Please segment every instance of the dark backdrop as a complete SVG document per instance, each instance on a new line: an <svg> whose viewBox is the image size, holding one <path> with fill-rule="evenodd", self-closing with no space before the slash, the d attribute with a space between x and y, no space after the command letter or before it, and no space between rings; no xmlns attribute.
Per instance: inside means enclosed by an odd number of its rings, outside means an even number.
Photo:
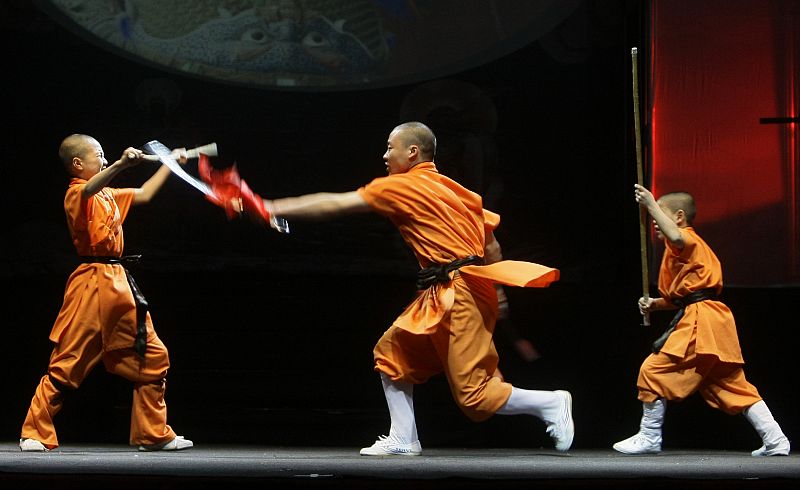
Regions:
<svg viewBox="0 0 800 490"><path fill-rule="evenodd" d="M61 304L63 288L75 260L64 221L62 202L67 181L55 157L62 137L80 131L97 137L112 161L127 146L158 139L169 146L193 146L214 141L220 146L215 165L237 164L248 184L267 198L310 192L352 190L383 174L382 156L388 130L420 110L409 95L432 89L432 101L465 87L489 101L478 119L494 112L496 126L464 125L459 113L431 111L425 116L441 140L440 166L487 195L487 205L504 216L498 235L507 258L533 261L560 268L563 280L544 290L509 289L512 319L519 334L533 341L543 357L527 363L516 354L507 330L496 332L503 374L517 386L534 389L569 389L575 398L576 448L605 447L634 433L641 413L635 387L638 365L669 316L655 316L652 330L641 327L635 304L640 292L638 224L631 188L635 180L635 157L631 140L630 48L643 42L644 9L636 2L585 2L562 28L583 41L571 54L535 43L487 64L437 80L359 91L309 93L237 87L176 76L115 56L82 40L24 1L3 4L2 39L6 55L4 76L5 220L2 237L3 327L2 359L7 374L0 417L1 437L15 440L37 381L44 372L51 347L46 337ZM245 220L230 222L197 192L173 176L150 206L135 208L126 222L126 253L142 253L146 259L133 270L150 303L155 325L172 356L167 395L170 424L198 444L223 442L293 445L363 446L389 428L379 377L372 371L371 346L413 295L414 261L389 223L376 215L353 217L327 223L292 223L291 235L279 235ZM750 381L757 385L790 438L797 433L793 321L782 320L788 305L797 305L797 288L728 288L723 296L736 314ZM473 425L458 411L441 376L417 388L415 401L421 438L425 446L552 447L542 423L529 417L498 417ZM129 384L99 368L68 401L56 420L61 442L126 442L131 395ZM743 417L727 417L695 398L669 406L664 446L754 449L760 442ZM142 96L151 85L181 94L176 107ZM142 166L120 175L115 185L139 185L155 170ZM465 154L483 164L467 166Z"/></svg>

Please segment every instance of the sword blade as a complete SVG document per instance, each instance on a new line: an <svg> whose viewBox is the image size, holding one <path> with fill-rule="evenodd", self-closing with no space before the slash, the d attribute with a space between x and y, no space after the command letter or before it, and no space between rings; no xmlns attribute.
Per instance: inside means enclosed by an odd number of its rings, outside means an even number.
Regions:
<svg viewBox="0 0 800 490"><path fill-rule="evenodd" d="M171 150L157 140L153 140L143 145L143 150L158 157L161 162L169 168L172 172L195 188L207 195L214 196L213 192L207 184L195 178L186 172L182 167L175 159L171 157Z"/></svg>

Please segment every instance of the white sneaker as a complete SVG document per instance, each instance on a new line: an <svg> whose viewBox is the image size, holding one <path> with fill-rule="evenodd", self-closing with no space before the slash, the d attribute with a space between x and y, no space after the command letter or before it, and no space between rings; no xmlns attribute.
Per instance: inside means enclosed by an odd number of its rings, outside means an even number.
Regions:
<svg viewBox="0 0 800 490"><path fill-rule="evenodd" d="M566 451L571 447L574 436L574 422L572 416L572 399L571 394L567 391L558 390L554 392L562 398L562 403L558 410L558 413L553 422L548 424L546 431L555 442L555 446L558 451Z"/></svg>
<svg viewBox="0 0 800 490"><path fill-rule="evenodd" d="M768 448L765 444L760 448L751 452L751 455L756 457L765 456L788 456L790 451L790 441L784 437L775 444Z"/></svg>
<svg viewBox="0 0 800 490"><path fill-rule="evenodd" d="M186 439L182 436L176 436L175 438L168 442L150 445L140 445L138 448L139 451L174 451L188 449L194 446L191 440Z"/></svg>
<svg viewBox="0 0 800 490"><path fill-rule="evenodd" d="M654 440L641 433L638 433L626 439L618 442L613 445L613 449L624 454L653 454L661 452L661 440Z"/></svg>
<svg viewBox="0 0 800 490"><path fill-rule="evenodd" d="M406 456L417 456L421 454L422 449L419 440L413 442L409 444L399 443L387 436L380 436L372 446L360 449L360 455L367 456L385 456L389 455Z"/></svg>
<svg viewBox="0 0 800 490"><path fill-rule="evenodd" d="M48 450L43 443L37 440L29 438L20 439L19 446L21 451L26 452L44 452Z"/></svg>

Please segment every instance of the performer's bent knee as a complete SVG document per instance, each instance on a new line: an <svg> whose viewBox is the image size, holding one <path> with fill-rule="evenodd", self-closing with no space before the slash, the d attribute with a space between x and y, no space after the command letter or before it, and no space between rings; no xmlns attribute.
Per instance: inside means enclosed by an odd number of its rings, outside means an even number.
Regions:
<svg viewBox="0 0 800 490"><path fill-rule="evenodd" d="M158 369L163 370L165 376L170 366L170 361L169 356L166 350L160 350L153 353L148 351L143 361L144 364L150 369Z"/></svg>
<svg viewBox="0 0 800 490"><path fill-rule="evenodd" d="M63 382L51 373L48 373L47 376L51 384L56 390L62 394L72 391L78 388L78 384L74 383Z"/></svg>
<svg viewBox="0 0 800 490"><path fill-rule="evenodd" d="M377 359L375 363L375 371L383 374L390 378L394 382L402 382L412 384L421 384L426 382L431 377L432 373L424 372L424 373L417 370L410 370L402 369L395 364L382 359Z"/></svg>
<svg viewBox="0 0 800 490"><path fill-rule="evenodd" d="M496 410L489 411L481 407L476 407L460 406L462 411L471 421L476 422L481 422L486 420L495 414Z"/></svg>
<svg viewBox="0 0 800 490"><path fill-rule="evenodd" d="M155 388L161 390L165 390L166 386L166 376L161 378L152 380L145 380L139 381L134 384L137 386L145 386L150 385Z"/></svg>
<svg viewBox="0 0 800 490"><path fill-rule="evenodd" d="M153 354L148 350L144 358L139 357L132 349L123 349L116 351L111 351L104 356L103 362L108 372L121 376L131 381L147 383L157 381L166 377L170 364L166 351L156 350Z"/></svg>
<svg viewBox="0 0 800 490"><path fill-rule="evenodd" d="M474 389L467 389L459 391L453 390L455 400L462 412L471 420L475 422L481 422L493 416L500 408L506 404L511 393L512 387L509 383L501 382L498 378L490 378L484 386Z"/></svg>
<svg viewBox="0 0 800 490"><path fill-rule="evenodd" d="M652 402L659 398L664 398L668 400L675 401L683 400L695 390L689 385L676 384L669 376L664 376L664 370L654 369L651 364L645 363L641 367L637 381L638 395L639 400L645 402Z"/></svg>
<svg viewBox="0 0 800 490"><path fill-rule="evenodd" d="M144 360L151 364L163 364L168 368L170 363L169 358L169 352L165 345L159 340L156 342L148 342Z"/></svg>
<svg viewBox="0 0 800 490"><path fill-rule="evenodd" d="M638 400L647 403L651 403L662 397L660 395L648 390L644 390L640 389L638 393Z"/></svg>
<svg viewBox="0 0 800 490"><path fill-rule="evenodd" d="M71 379L58 369L52 369L48 371L47 376L50 382L57 391L64 393L64 392L76 390L80 385L80 381L75 381ZM68 381L61 381L66 380Z"/></svg>
<svg viewBox="0 0 800 490"><path fill-rule="evenodd" d="M468 404L457 400L458 406L469 419L474 422L481 422L486 420L494 415L500 407L494 407L494 404L489 404L484 400L476 403Z"/></svg>

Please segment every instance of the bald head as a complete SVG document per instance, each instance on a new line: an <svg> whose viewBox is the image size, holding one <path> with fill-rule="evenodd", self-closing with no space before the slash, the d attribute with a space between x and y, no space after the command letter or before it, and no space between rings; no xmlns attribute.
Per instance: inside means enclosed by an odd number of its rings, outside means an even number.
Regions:
<svg viewBox="0 0 800 490"><path fill-rule="evenodd" d="M671 192L663 195L658 199L658 203L662 205L674 213L679 210L683 210L686 218L687 225L691 227L696 215L696 210L694 198L690 193L682 191L678 191L676 192Z"/></svg>
<svg viewBox="0 0 800 490"><path fill-rule="evenodd" d="M65 137L59 148L59 157L65 169L69 174L73 174L72 165L73 158L77 157L84 158L87 149L91 149L89 143L97 141L90 136L82 134L73 134Z"/></svg>
<svg viewBox="0 0 800 490"><path fill-rule="evenodd" d="M406 146L415 145L419 147L421 158L425 161L433 161L436 150L436 137L430 128L423 123L414 121L401 124L394 128L393 133L397 134L401 142Z"/></svg>

